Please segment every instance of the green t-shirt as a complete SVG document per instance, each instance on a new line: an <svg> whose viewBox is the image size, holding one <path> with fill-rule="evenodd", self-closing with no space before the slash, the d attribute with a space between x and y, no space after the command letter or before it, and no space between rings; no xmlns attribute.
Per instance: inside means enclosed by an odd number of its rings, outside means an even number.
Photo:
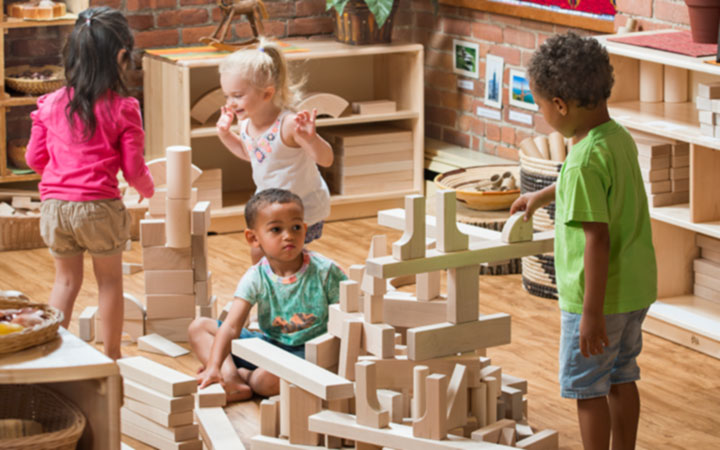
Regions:
<svg viewBox="0 0 720 450"><path fill-rule="evenodd" d="M556 187L556 216L555 261L560 309L577 314L582 314L585 285L584 261L585 239L582 222L600 222L608 224L610 239L609 267L604 306L604 314L624 313L645 308L655 300L657 295L657 271L647 199L638 162L638 153L634 142L626 128L611 120L591 130L585 138L573 146L561 170Z"/></svg>
<svg viewBox="0 0 720 450"><path fill-rule="evenodd" d="M272 339L286 345L296 346L327 332L328 306L339 301L339 282L348 279L341 268L333 261L319 254L304 250L303 255L303 264L300 270L293 275L283 278L274 274L266 258L250 268L241 279L234 295L253 304L258 304L258 321L261 330Z"/></svg>

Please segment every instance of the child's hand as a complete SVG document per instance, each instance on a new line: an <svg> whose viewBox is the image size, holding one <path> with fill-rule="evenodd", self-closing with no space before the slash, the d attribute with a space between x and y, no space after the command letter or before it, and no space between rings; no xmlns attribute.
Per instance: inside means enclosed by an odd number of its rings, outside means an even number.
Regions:
<svg viewBox="0 0 720 450"><path fill-rule="evenodd" d="M603 354L603 347L610 345L606 331L605 322L605 318L603 314L593 314L583 313L581 318L580 329L580 349L583 356L587 358L592 355Z"/></svg>
<svg viewBox="0 0 720 450"><path fill-rule="evenodd" d="M315 121L316 123L317 110L313 108L312 112L306 111L301 111L297 113L294 120L295 122L295 137L299 144L306 144L316 137L316 128Z"/></svg>
<svg viewBox="0 0 720 450"><path fill-rule="evenodd" d="M536 209L540 206L536 200L537 196L533 193L527 193L522 195L515 200L511 206L510 211L511 215L519 211L525 211L524 220L528 221L527 220L532 217Z"/></svg>
<svg viewBox="0 0 720 450"><path fill-rule="evenodd" d="M198 381L199 389L201 389L215 383L223 384L223 380L219 369L214 367L208 367L199 372L196 378Z"/></svg>
<svg viewBox="0 0 720 450"><path fill-rule="evenodd" d="M230 128L233 124L235 117L234 111L225 106L221 106L221 114L216 124L216 127L219 133L226 134L230 132Z"/></svg>

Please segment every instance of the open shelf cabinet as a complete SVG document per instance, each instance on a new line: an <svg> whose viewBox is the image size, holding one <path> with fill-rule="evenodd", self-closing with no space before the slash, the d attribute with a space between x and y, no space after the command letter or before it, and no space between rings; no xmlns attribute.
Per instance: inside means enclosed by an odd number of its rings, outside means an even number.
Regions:
<svg viewBox="0 0 720 450"><path fill-rule="evenodd" d="M327 92L341 96L349 102L366 100L387 99L396 101L397 111L392 113L359 115L352 114L335 118L320 118L317 122L319 131L327 127L384 123L411 131L413 148L412 188L399 190L389 187L384 191L362 195L332 195L330 220L371 216L381 209L400 207L405 195L423 192L423 136L424 132L423 105L423 49L421 45L397 43L383 45L351 46L328 40L288 40L293 46L306 51L285 53L294 78L305 78L304 92ZM222 168L223 184L223 210L213 210L211 230L219 232L239 231L244 228L243 214L244 204L256 188L252 181L250 164L237 158L226 149L217 137L215 126L216 114L205 125L192 121L190 114L192 105L205 94L219 87L218 65L222 58L175 60L147 53L143 59L145 100L146 156L148 160L164 156L165 148L170 145L187 145L193 148L193 163L202 169Z"/></svg>
<svg viewBox="0 0 720 450"><path fill-rule="evenodd" d="M650 209L658 268L658 299L651 307L644 325L644 330L720 359L720 304L694 295L693 290L694 279L693 260L700 257L700 251L696 243L696 235L701 234L720 240L720 140L701 135L695 103L699 83L720 82L720 66L704 62L707 58L695 58L653 49L609 41L609 36L599 36L598 40L606 47L615 70L615 84L609 103L611 116L627 128L690 144L690 185L689 203ZM687 101L678 103L660 102L639 102L641 60L687 70ZM670 31L662 30L642 34Z"/></svg>

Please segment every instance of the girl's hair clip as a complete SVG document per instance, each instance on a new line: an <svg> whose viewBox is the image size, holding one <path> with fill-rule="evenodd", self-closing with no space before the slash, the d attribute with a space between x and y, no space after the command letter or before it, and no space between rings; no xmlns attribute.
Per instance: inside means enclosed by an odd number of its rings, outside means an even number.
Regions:
<svg viewBox="0 0 720 450"><path fill-rule="evenodd" d="M85 23L87 26L91 26L91 17L87 17L85 21Z"/></svg>
<svg viewBox="0 0 720 450"><path fill-rule="evenodd" d="M263 47L259 47L258 50L259 51L264 53L265 52L265 48Z"/></svg>

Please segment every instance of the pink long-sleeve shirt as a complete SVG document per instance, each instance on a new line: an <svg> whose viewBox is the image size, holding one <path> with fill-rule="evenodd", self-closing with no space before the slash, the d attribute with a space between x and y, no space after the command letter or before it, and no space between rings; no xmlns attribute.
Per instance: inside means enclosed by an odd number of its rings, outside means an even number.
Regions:
<svg viewBox="0 0 720 450"><path fill-rule="evenodd" d="M122 170L125 178L143 197L151 197L154 192L153 180L143 158L144 134L139 103L135 98L121 96L113 92L97 102L94 109L97 125L94 135L86 142L82 135L82 123L79 118L74 121L76 132L71 129L65 112L68 102L67 87L38 98L38 109L31 113L32 130L26 153L26 161L31 168L41 175L39 187L41 199L56 199L70 201L85 201L121 198L117 177L118 170Z"/></svg>

